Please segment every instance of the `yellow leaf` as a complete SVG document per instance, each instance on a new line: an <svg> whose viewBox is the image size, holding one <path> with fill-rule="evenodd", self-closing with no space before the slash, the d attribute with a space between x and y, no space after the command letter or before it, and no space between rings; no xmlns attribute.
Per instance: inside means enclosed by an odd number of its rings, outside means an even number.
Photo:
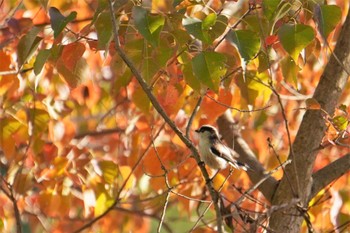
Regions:
<svg viewBox="0 0 350 233"><path fill-rule="evenodd" d="M227 183L224 184L225 178L225 176L223 174L219 173L217 174L216 174L212 181L213 183L213 187L215 190L219 190L221 187L226 186L227 186Z"/></svg>
<svg viewBox="0 0 350 233"><path fill-rule="evenodd" d="M128 166L120 166L119 169L122 179L123 180L122 183L126 182L124 189L127 190L131 189L135 185L136 179L133 173L130 175L132 169ZM128 180L125 179L127 179L128 177Z"/></svg>

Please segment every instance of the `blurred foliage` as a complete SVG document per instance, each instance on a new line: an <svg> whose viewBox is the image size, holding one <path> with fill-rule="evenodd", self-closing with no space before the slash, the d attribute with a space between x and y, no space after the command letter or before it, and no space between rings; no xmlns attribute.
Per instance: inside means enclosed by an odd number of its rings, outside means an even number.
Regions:
<svg viewBox="0 0 350 233"><path fill-rule="evenodd" d="M12 232L16 225L13 205L9 197L11 192L16 199L26 232L72 232L115 205L115 209L91 226L89 232L155 232L161 222L163 232L213 232L214 213L211 208L201 217L210 199L200 172L188 149L155 111L129 69L115 52L111 20L107 0L91 1L26 1L0 1L0 158L1 167L0 220L0 232ZM196 144L197 139L192 130L205 123L215 124L216 119L229 108L242 127L243 136L268 171L278 165L278 161L267 145L269 137L282 159L286 158L289 147L283 118L272 90L281 96L293 139L305 109L322 110L310 97L331 54L326 44L333 47L350 1L333 1L336 5L324 5L322 1L232 1L148 0L144 1L123 1L115 6L121 47L137 68L166 112L179 128L184 131L200 96L204 98L191 126L190 137ZM347 222L350 217L350 183L348 173L319 194L310 204L310 214L313 227L319 232L329 231ZM325 123L328 128L323 142L334 145L339 141L349 145L348 129L349 121L349 84L333 117L326 114ZM241 193L252 185L244 172L223 170L214 180L214 187L221 190L226 206L241 197ZM241 206L240 214L264 215L269 204L256 190ZM349 151L344 147L330 146L321 152L314 168L319 169ZM234 215L233 226L239 233L245 230L244 218ZM273 175L278 179L282 175L280 171ZM263 109L259 111L240 111L238 110ZM259 225L267 221L261 216ZM341 208L333 210L341 202Z"/></svg>

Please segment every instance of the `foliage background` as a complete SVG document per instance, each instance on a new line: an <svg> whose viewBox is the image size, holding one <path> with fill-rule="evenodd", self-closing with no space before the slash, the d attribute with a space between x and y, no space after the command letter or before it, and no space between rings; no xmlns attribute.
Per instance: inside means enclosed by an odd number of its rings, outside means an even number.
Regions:
<svg viewBox="0 0 350 233"><path fill-rule="evenodd" d="M201 171L188 147L154 108L130 68L126 65L116 49L108 1L1 1L0 66L0 152L1 160L0 227L2 232L97 232L189 232L214 232L217 212L211 207L206 209L212 200ZM215 124L218 117L228 110L239 125L242 136L265 169L270 171L287 159L290 147L306 110L323 111L318 102L311 98L336 42L349 7L349 1L332 1L327 4L323 1L178 1L119 1L113 6L118 19L120 46L136 68L171 121L196 144L197 138L193 130L204 124ZM241 203L237 204L243 193L253 186L246 173L226 169L218 174L213 181L214 188L220 191L232 223L237 232L247 232L254 224L259 232L267 228L271 209L270 202L256 189ZM309 204L306 220L302 227L302 231L312 228L319 232L330 232L336 229L350 232L350 181L348 172L322 190ZM324 123L328 125L313 170L316 171L349 153L348 125L349 85L346 86L335 114L324 113ZM272 173L277 180L283 176L283 169Z"/></svg>

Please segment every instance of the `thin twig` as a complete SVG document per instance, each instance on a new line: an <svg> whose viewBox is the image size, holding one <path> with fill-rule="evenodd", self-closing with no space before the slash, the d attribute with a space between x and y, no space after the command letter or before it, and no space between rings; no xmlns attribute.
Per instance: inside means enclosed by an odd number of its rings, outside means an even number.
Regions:
<svg viewBox="0 0 350 233"><path fill-rule="evenodd" d="M235 24L229 27L230 28L226 34L220 39L214 47L215 50L223 41L224 41L231 30L236 28L243 20L252 10L257 9L254 7L249 7L249 8L238 20Z"/></svg>
<svg viewBox="0 0 350 233"><path fill-rule="evenodd" d="M186 130L186 137L189 138L189 134L191 127L193 121L195 116L199 109L202 102L203 98L204 97L200 96L194 109L193 110L193 111L189 119L188 124Z"/></svg>
<svg viewBox="0 0 350 233"><path fill-rule="evenodd" d="M281 109L282 116L284 121L289 146L290 150L290 154L293 161L292 162L294 173L294 174L296 181L296 192L292 185L290 185L290 187L293 193L293 195L299 198L300 196L299 177L297 171L296 162L296 158L294 153L294 149L293 149L291 137L289 129L288 122L284 107L280 96L276 89L273 86L272 82L270 82L268 86L276 96ZM286 174L287 176L288 178L288 174Z"/></svg>
<svg viewBox="0 0 350 233"><path fill-rule="evenodd" d="M255 190L266 180L274 173L278 171L281 167L285 167L287 165L291 163L291 160L286 160L286 161L274 169L270 171L258 182L248 190L239 198L234 202L235 205L239 205L245 198L247 194L249 194Z"/></svg>
<svg viewBox="0 0 350 233"><path fill-rule="evenodd" d="M271 107L271 105L270 105L260 108L249 110L245 110L239 109L223 103L219 101L207 94L206 93L206 97L207 97L215 102L220 105L225 107L229 109L235 110L242 113L255 112L262 111L267 109Z"/></svg>
<svg viewBox="0 0 350 233"><path fill-rule="evenodd" d="M7 190L2 186L4 185L0 185L0 189L10 200L13 204L14 212L16 223L16 232L18 233L22 233L22 228L20 211L19 211L16 198L15 198L13 190L13 186L9 183L1 176L1 178L4 184L7 186L8 190Z"/></svg>
<svg viewBox="0 0 350 233"><path fill-rule="evenodd" d="M154 143L154 139L152 137L151 141L152 145L158 160L159 161L161 165L161 169L163 170L164 174L163 174L165 181L165 183L168 189L165 200L159 223L157 228L157 232L160 233L162 228L162 224L163 224L166 212L167 207L170 199L170 192L173 188L170 184L168 178L168 171L165 166L159 155L155 145Z"/></svg>

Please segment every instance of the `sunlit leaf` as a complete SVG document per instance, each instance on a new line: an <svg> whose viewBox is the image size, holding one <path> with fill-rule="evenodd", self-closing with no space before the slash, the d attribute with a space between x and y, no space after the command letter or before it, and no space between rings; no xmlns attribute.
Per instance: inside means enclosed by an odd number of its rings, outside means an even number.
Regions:
<svg viewBox="0 0 350 233"><path fill-rule="evenodd" d="M41 29L37 27L33 27L32 30L25 35L21 38L18 44L18 50L17 48L18 56L18 66L21 67L30 57L34 52L38 46L40 41L43 39L37 36Z"/></svg>
<svg viewBox="0 0 350 233"><path fill-rule="evenodd" d="M332 122L337 129L337 130L342 131L347 129L349 122L349 121L346 116L337 116L332 119Z"/></svg>
<svg viewBox="0 0 350 233"><path fill-rule="evenodd" d="M103 160L105 161L100 161L98 162L98 166L102 174L101 174L106 182L110 184L113 184L115 181L118 174L118 165L111 161L109 161Z"/></svg>
<svg viewBox="0 0 350 233"><path fill-rule="evenodd" d="M136 179L135 175L131 173L132 171L130 167L128 166L120 166L120 174L121 176L123 181L121 182L125 183L124 189L127 190L133 188L135 184L136 180Z"/></svg>
<svg viewBox="0 0 350 233"><path fill-rule="evenodd" d="M43 133L45 133L48 127L48 123L50 119L50 117L46 110L35 108L37 109L30 109L28 113L29 113L29 118L28 116L29 121L33 121L34 119L34 125L32 129L31 135L39 136L40 135Z"/></svg>
<svg viewBox="0 0 350 233"><path fill-rule="evenodd" d="M220 80L226 72L225 61L226 63L226 58L223 54L212 52L205 51L200 53L192 59L192 64L193 72L196 77L201 83L205 85L209 88L217 92L219 89Z"/></svg>
<svg viewBox="0 0 350 233"><path fill-rule="evenodd" d="M283 76L286 81L290 83L293 83L296 88L297 84L297 74L300 69L299 68L290 56L287 56L281 60L281 65Z"/></svg>
<svg viewBox="0 0 350 233"><path fill-rule="evenodd" d="M208 30L213 26L215 25L217 17L216 13L211 13L207 15L204 19L202 23L202 29L204 30Z"/></svg>
<svg viewBox="0 0 350 233"><path fill-rule="evenodd" d="M150 44L154 47L156 47L159 43L159 35L163 28L165 20L163 16L161 15L152 15L144 8L138 6L134 6L133 9L132 14L135 21L135 25L138 30Z"/></svg>
<svg viewBox="0 0 350 233"><path fill-rule="evenodd" d="M278 34L280 41L284 48L290 55L293 58L294 62L297 62L300 53L307 45L311 43L315 36L314 30L310 26L306 25L298 24L293 25L291 24L284 24L279 30Z"/></svg>
<svg viewBox="0 0 350 233"><path fill-rule="evenodd" d="M66 171L67 166L69 162L67 158L65 157L56 157L53 162L53 167L55 171L55 175L58 176L59 176L63 175Z"/></svg>
<svg viewBox="0 0 350 233"><path fill-rule="evenodd" d="M58 36L64 29L67 25L69 23L76 19L77 14L78 13L74 11L70 13L67 17L63 16L60 11L56 8L54 7L50 7L49 11L51 26L54 32L54 37L57 38Z"/></svg>
<svg viewBox="0 0 350 233"><path fill-rule="evenodd" d="M324 39L327 39L328 35L332 32L341 19L341 10L338 6L332 5L323 5L321 6L317 4L315 7L315 13L314 15L317 22L317 26L319 31Z"/></svg>
<svg viewBox="0 0 350 233"><path fill-rule="evenodd" d="M270 77L265 73L261 73L247 72L247 79L244 81L242 76L238 81L238 85L241 91L242 96L249 105L255 106L255 102L257 98L261 99L262 100L262 104L265 105L269 100L271 96L272 92L272 90L267 86L262 83L268 84Z"/></svg>
<svg viewBox="0 0 350 233"><path fill-rule="evenodd" d="M111 195L108 194L107 190L106 190L101 186L103 185L99 185L97 190L95 190L96 201L94 214L95 216L99 216L105 212L114 202L113 196L112 198Z"/></svg>

